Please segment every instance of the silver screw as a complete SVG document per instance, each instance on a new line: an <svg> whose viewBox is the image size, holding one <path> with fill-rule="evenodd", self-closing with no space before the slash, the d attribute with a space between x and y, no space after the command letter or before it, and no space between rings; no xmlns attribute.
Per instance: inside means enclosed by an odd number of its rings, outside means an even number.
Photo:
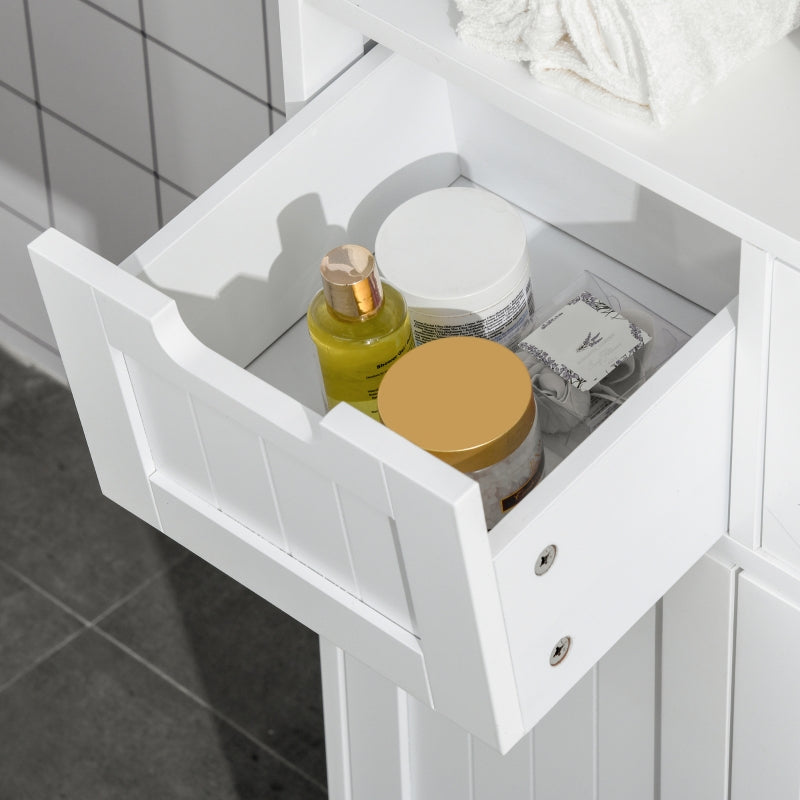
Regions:
<svg viewBox="0 0 800 800"><path fill-rule="evenodd" d="M557 553L557 549L555 545L551 544L544 548L537 558L534 570L537 576L542 576L549 570L553 563Z"/></svg>
<svg viewBox="0 0 800 800"><path fill-rule="evenodd" d="M561 663L564 659L569 651L571 644L571 637L565 636L558 641L551 652L549 662L551 666L555 666Z"/></svg>

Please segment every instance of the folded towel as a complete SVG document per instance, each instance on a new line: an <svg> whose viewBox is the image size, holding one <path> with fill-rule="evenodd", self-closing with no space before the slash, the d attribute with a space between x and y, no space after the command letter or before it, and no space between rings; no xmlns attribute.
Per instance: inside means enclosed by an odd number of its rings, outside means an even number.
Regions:
<svg viewBox="0 0 800 800"><path fill-rule="evenodd" d="M741 64L800 25L800 0L455 0L463 16L457 31L464 42L506 59L530 62L531 72L539 81L567 90L607 109L664 125L671 121L681 110L698 99Z"/></svg>

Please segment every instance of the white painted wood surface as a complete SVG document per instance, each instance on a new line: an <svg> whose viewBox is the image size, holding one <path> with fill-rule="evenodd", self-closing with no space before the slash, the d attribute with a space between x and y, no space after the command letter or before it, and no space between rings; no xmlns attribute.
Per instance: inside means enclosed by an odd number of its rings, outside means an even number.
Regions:
<svg viewBox="0 0 800 800"><path fill-rule="evenodd" d="M596 675L593 669L577 683L570 691L544 718L533 731L534 755L534 800L594 800L597 796L596 782L598 749L595 699L596 693Z"/></svg>
<svg viewBox="0 0 800 800"><path fill-rule="evenodd" d="M259 595L338 646L376 668L383 675L415 696L427 701L428 693L423 654L417 639L313 570L262 539L252 532L163 476L156 474L152 480L153 491L164 529L171 537Z"/></svg>
<svg viewBox="0 0 800 800"><path fill-rule="evenodd" d="M772 336L770 341L769 364L769 385L767 407L766 428L764 488L763 546L768 552L800 570L800 414L797 409L800 395L800 375L797 343L800 339L800 273L779 261L775 266L772 300Z"/></svg>
<svg viewBox="0 0 800 800"><path fill-rule="evenodd" d="M345 680L348 708L348 745L350 756L351 792L354 800L368 800L373 797L388 800L411 800L409 781L408 746L406 696L396 685L350 656L345 656Z"/></svg>
<svg viewBox="0 0 800 800"><path fill-rule="evenodd" d="M733 308L721 313L664 366L520 504L515 513L502 520L492 531L491 541L525 726L533 725L726 530L727 524L734 338ZM540 552L551 543L559 548L555 565L542 577L535 576L532 568ZM557 668L549 666L550 649L565 635L574 639L568 656Z"/></svg>
<svg viewBox="0 0 800 800"><path fill-rule="evenodd" d="M706 555L664 596L662 606L660 728L660 800L728 800L730 729L732 712L733 657L736 568Z"/></svg>
<svg viewBox="0 0 800 800"><path fill-rule="evenodd" d="M634 798L640 800L657 797L654 781L657 759L655 747L656 612L652 609L590 673L528 734L504 755L437 713L407 695L350 657L338 657L328 643L323 645L323 683L329 730L337 760L333 767L335 797L363 800L384 797L418 800L570 800ZM347 763L343 771L339 765L341 759Z"/></svg>
<svg viewBox="0 0 800 800"><path fill-rule="evenodd" d="M731 800L751 800L764 797L773 800L796 800L800 792L800 683L800 608L787 602L766 587L762 587L743 574L739 579L737 625L732 756Z"/></svg>
<svg viewBox="0 0 800 800"><path fill-rule="evenodd" d="M125 354L125 362L153 460L154 467L171 475L185 488L200 497L209 499L215 507L219 505L209 475L209 466L201 439L191 395L178 384L163 378L146 367L133 354Z"/></svg>
<svg viewBox="0 0 800 800"><path fill-rule="evenodd" d="M116 269L113 265L65 236L51 230L44 233L30 245L29 250L39 284L43 294L64 365L102 491L113 500L155 527L160 524L147 477L153 468L151 455L135 405L135 401L122 354L109 348L91 277ZM154 302L163 304L167 298L154 298Z"/></svg>
<svg viewBox="0 0 800 800"><path fill-rule="evenodd" d="M462 172L476 183L508 199L538 217L607 254L716 314L737 294L740 242L736 237L557 140L533 128L470 91L452 86L449 93ZM530 257L536 270L535 244Z"/></svg>
<svg viewBox="0 0 800 800"><path fill-rule="evenodd" d="M275 490L269 468L263 439L225 415L199 401L193 401L192 406L199 431L202 448L205 455L216 504L220 510L273 544L288 552L289 548L277 507Z"/></svg>
<svg viewBox="0 0 800 800"><path fill-rule="evenodd" d="M773 286L773 257L745 242L742 245L737 341L732 464L729 530L732 537L749 547L758 548L761 542L766 413L770 340L770 314Z"/></svg>
<svg viewBox="0 0 800 800"><path fill-rule="evenodd" d="M520 739L523 730L498 589L494 577L478 484L454 470L440 471L441 462L411 445L401 461L399 446L390 456L384 469L397 527L397 534L411 596L418 632L426 647L426 663L434 708L473 732L504 753Z"/></svg>
<svg viewBox="0 0 800 800"><path fill-rule="evenodd" d="M653 798L655 790L657 685L656 678L661 666L657 662L657 640L660 636L657 611L654 607L644 615L601 660L597 666L596 698L597 736L596 748L598 797L603 798Z"/></svg>
<svg viewBox="0 0 800 800"><path fill-rule="evenodd" d="M411 699L408 706L409 748L412 796L413 800L440 800L444 798L471 798L473 784L471 743L469 734L442 715Z"/></svg>
<svg viewBox="0 0 800 800"><path fill-rule="evenodd" d="M301 0L278 0L284 80L284 95L287 114L291 116L332 79L363 54L364 38L356 31L340 23Z"/></svg>
<svg viewBox="0 0 800 800"><path fill-rule="evenodd" d="M345 671L345 653L326 639L320 636L320 662L323 700L326 765L326 781L329 800L353 800L348 729L347 690Z"/></svg>
<svg viewBox="0 0 800 800"><path fill-rule="evenodd" d="M794 188L800 180L800 155L794 135L798 125L797 97L800 92L800 31L796 31L741 68L663 131L607 112L534 81L522 64L503 61L463 45L453 31L459 16L447 0L305 0L359 32L452 81L530 125L639 184L788 262L800 264L800 217ZM767 130L760 121L771 119Z"/></svg>

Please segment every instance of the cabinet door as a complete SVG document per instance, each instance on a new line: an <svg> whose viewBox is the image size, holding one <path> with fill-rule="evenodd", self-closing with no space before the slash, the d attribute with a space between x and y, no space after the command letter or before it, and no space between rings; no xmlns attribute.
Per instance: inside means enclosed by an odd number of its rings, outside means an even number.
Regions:
<svg viewBox="0 0 800 800"><path fill-rule="evenodd" d="M728 799L733 627L736 569L706 556L675 585L663 599L661 654L661 745L660 800L724 800Z"/></svg>
<svg viewBox="0 0 800 800"><path fill-rule="evenodd" d="M754 800L758 797L773 800L796 800L800 794L800 609L742 575L739 579L736 647L733 727L731 800Z"/></svg>
<svg viewBox="0 0 800 800"><path fill-rule="evenodd" d="M798 362L798 344L800 333L800 273L782 263L776 263L774 275L770 348L766 440L763 527L763 546L770 553L795 566L800 568L800 415L796 401L800 395L800 366Z"/></svg>

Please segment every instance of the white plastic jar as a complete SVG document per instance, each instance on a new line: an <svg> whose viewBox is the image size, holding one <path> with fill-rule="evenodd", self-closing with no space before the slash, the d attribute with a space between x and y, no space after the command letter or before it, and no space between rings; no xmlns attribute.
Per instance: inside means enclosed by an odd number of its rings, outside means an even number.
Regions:
<svg viewBox="0 0 800 800"><path fill-rule="evenodd" d="M531 332L534 307L525 227L519 214L507 201L482 189L466 187L447 187L417 195L396 208L385 220L377 234L375 254L379 272L403 294L408 305L416 344L450 336L472 336L489 339L511 348Z"/></svg>
<svg viewBox="0 0 800 800"><path fill-rule="evenodd" d="M491 528L537 484L543 473L544 460L538 413L527 368L515 353L497 343L474 337L450 337L424 344L403 355L385 374L378 393L378 406L384 425L476 480L480 488L487 528Z"/></svg>

